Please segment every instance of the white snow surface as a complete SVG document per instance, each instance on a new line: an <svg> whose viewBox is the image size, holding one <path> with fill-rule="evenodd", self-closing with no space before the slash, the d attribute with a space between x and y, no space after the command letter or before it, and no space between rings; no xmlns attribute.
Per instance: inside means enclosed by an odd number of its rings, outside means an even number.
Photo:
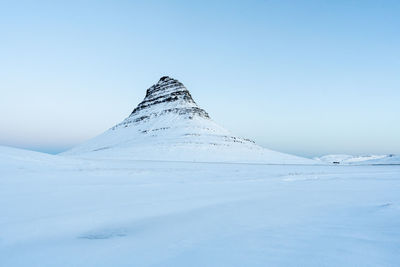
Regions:
<svg viewBox="0 0 400 267"><path fill-rule="evenodd" d="M319 164L316 161L266 149L247 139L235 136L209 118L207 113L198 107L191 97L189 91L177 80L164 76L158 83L149 88L145 98L130 116L123 121L102 134L62 154L61 155L85 158L153 160L187 161L198 162L230 162L284 164ZM163 102L161 101L173 97L177 99Z"/></svg>
<svg viewBox="0 0 400 267"><path fill-rule="evenodd" d="M337 154L333 155L327 155L314 159L317 161L328 163L331 163L338 162L341 164L356 164L377 165L396 164L400 164L400 156L391 154L387 155L365 155L357 156L342 154Z"/></svg>
<svg viewBox="0 0 400 267"><path fill-rule="evenodd" d="M371 165L348 166L320 165L288 165L209 163L97 159L86 160L38 153L0 146L0 266L173 266L400 266L400 165L375 166Z"/></svg>

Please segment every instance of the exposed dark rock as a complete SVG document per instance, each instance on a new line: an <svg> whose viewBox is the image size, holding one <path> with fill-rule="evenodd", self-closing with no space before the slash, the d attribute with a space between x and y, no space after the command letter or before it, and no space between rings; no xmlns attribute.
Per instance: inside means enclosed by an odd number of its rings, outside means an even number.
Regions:
<svg viewBox="0 0 400 267"><path fill-rule="evenodd" d="M139 116L139 113L144 110L148 109L150 113L152 113L151 108L164 103L179 102L183 107L185 103L190 107L174 108L167 108L159 113L164 114L169 112L173 112L182 115L188 115L184 117L192 120L195 116L199 116L205 118L209 118L209 115L202 109L197 106L190 93L183 84L178 81L167 76L162 76L158 83L152 86L146 91L146 95L144 99L132 112L130 116L131 117ZM148 114L145 116L141 116L129 122L137 122L146 119L155 114Z"/></svg>
<svg viewBox="0 0 400 267"><path fill-rule="evenodd" d="M162 76L157 84L156 84L147 89L145 98L132 112L128 118L121 123L111 128L114 130L119 127L125 127L145 121L170 113L178 114L182 117L179 118L192 120L196 117L200 117L206 119L210 119L210 118L207 112L197 106L190 93L183 84L178 81L167 76Z"/></svg>

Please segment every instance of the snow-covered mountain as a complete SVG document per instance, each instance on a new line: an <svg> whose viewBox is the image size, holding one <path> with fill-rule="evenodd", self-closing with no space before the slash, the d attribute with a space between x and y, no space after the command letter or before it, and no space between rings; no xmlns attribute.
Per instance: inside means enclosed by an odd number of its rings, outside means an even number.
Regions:
<svg viewBox="0 0 400 267"><path fill-rule="evenodd" d="M244 162L286 164L314 164L315 161L308 159L269 150L256 145L253 141L235 136L225 129L214 122L206 111L202 109L196 104L187 88L177 80L164 75L155 85L149 88L144 99L125 120L98 136L61 154L65 155L92 158L111 158L145 160L197 161L206 162Z"/></svg>
<svg viewBox="0 0 400 267"><path fill-rule="evenodd" d="M387 155L365 155L357 156L342 154L336 154L332 155L326 155L321 157L315 158L315 160L327 163L346 164L348 165L353 164L400 164L400 156L391 154Z"/></svg>

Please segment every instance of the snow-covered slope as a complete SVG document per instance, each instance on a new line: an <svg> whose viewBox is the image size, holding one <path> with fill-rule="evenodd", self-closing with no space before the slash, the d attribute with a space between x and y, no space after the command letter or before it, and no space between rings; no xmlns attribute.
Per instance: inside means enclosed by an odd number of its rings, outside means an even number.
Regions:
<svg viewBox="0 0 400 267"><path fill-rule="evenodd" d="M33 167L35 166L40 167L52 165L57 164L60 159L64 159L61 157L43 153L27 150L5 146L0 146L0 168L5 169L5 168L16 167L24 168L29 167Z"/></svg>
<svg viewBox="0 0 400 267"><path fill-rule="evenodd" d="M102 134L62 154L90 158L118 158L144 160L197 161L208 162L243 162L285 164L314 164L315 161L262 148L250 140L234 136L228 131L211 120L207 112L198 106L185 86L177 80L164 76L154 85L148 89L145 98L133 111L128 118Z"/></svg>
<svg viewBox="0 0 400 267"><path fill-rule="evenodd" d="M390 155L384 155L386 156L378 159L371 159L364 162L364 163L369 164L400 164L400 156L398 155L388 154Z"/></svg>
<svg viewBox="0 0 400 267"><path fill-rule="evenodd" d="M58 169L69 166L78 166L83 162L76 160L67 158L56 155L47 154L34 151L5 146L0 146L0 169L4 171L4 170L12 168L19 169L27 169L31 170L33 169L52 168L56 168Z"/></svg>
<svg viewBox="0 0 400 267"><path fill-rule="evenodd" d="M387 155L370 155L356 156L343 154L340 154L336 155L327 155L317 158L315 158L315 160L328 163L349 164L400 164L400 156L391 154Z"/></svg>

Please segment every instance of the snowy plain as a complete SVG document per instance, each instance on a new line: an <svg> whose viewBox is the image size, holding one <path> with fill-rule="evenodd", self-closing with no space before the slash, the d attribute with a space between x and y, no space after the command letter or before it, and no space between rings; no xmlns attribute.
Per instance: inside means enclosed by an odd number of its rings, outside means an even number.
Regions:
<svg viewBox="0 0 400 267"><path fill-rule="evenodd" d="M4 147L0 147L0 266L369 266L400 266L400 165L375 166L367 165L334 166L330 165L285 165L182 162L68 158Z"/></svg>

